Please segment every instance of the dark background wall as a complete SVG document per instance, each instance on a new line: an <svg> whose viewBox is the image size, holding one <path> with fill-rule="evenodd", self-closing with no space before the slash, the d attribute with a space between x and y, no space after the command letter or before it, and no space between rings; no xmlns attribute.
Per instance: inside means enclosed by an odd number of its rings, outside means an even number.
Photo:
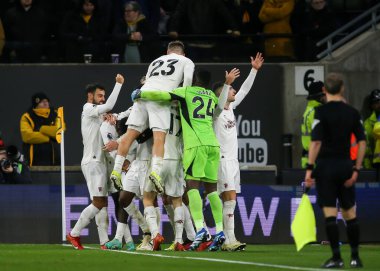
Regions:
<svg viewBox="0 0 380 271"><path fill-rule="evenodd" d="M21 116L31 105L31 96L37 92L45 92L50 99L52 106L64 106L67 130L65 134L66 158L66 165L79 165L82 157L82 141L80 129L80 116L86 97L84 90L85 85L92 82L98 82L104 85L108 96L112 90L117 72L122 74L126 80L114 110L116 112L120 112L131 106L130 93L138 84L140 77L145 74L148 65L144 64L129 65L123 64L93 64L87 65L0 65L0 129L6 144L14 144L21 147L21 138L19 130L19 121ZM241 115L241 120L259 120L261 129L259 134L248 134L240 137L251 138L263 138L268 144L268 157L267 164L281 165L282 104L283 82L283 71L281 66L266 64L260 71L256 78L252 92L238 108L234 114ZM250 71L250 64L242 65L225 64L217 65L200 64L196 67L212 71L212 81L219 81L224 80L224 71L229 70L235 66L241 69L241 76L233 85L237 91Z"/></svg>

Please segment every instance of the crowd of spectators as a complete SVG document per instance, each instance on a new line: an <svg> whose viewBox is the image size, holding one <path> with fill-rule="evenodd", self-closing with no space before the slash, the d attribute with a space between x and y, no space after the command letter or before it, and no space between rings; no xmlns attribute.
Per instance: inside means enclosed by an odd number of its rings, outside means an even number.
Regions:
<svg viewBox="0 0 380 271"><path fill-rule="evenodd" d="M233 56L234 52L233 48L239 48L238 53L254 55L256 51L265 51L266 59L293 60L313 60L320 49L315 47L315 43L349 19L377 2L373 0L353 1L310 0L139 0L135 1L119 0L3 0L0 4L0 58L2 63L23 63L62 62L77 63L84 62L83 54L92 54L92 62L111 62L111 54L119 54L121 62L133 63L146 62L161 54L169 40L179 38L188 44L190 57L197 61L229 61L222 58L224 47L228 47L228 54ZM298 50L306 47L310 50ZM340 7L336 2L343 3Z"/></svg>

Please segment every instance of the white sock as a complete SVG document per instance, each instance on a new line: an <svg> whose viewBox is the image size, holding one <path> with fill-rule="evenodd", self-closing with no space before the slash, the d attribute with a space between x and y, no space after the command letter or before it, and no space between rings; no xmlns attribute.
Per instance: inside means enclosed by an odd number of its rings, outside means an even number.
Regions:
<svg viewBox="0 0 380 271"><path fill-rule="evenodd" d="M122 242L123 238L127 225L127 224L122 223L118 222L117 225L116 233L114 238L121 242Z"/></svg>
<svg viewBox="0 0 380 271"><path fill-rule="evenodd" d="M82 229L86 227L95 216L100 210L97 208L92 204L91 204L85 208L82 212L77 222L74 227L70 233L71 236L76 237L80 236L80 233Z"/></svg>
<svg viewBox="0 0 380 271"><path fill-rule="evenodd" d="M163 158L158 156L153 156L155 157L152 157L151 161L151 165L152 171L156 173L160 176L162 167L163 165Z"/></svg>
<svg viewBox="0 0 380 271"><path fill-rule="evenodd" d="M140 211L140 210L136 208L136 205L132 202L131 201L130 205L123 209L128 213L128 214L131 218L135 220L141 229L143 233L145 233L149 232L149 228L147 223L144 217Z"/></svg>
<svg viewBox="0 0 380 271"><path fill-rule="evenodd" d="M123 164L124 164L125 158L125 157L120 155L116 155L115 160L113 171L114 170L120 173L121 173Z"/></svg>
<svg viewBox="0 0 380 271"><path fill-rule="evenodd" d="M231 200L229 201L225 201L223 205L223 218L224 232L226 236L226 244L228 244L232 243L236 241L236 239L234 231L235 227L234 220L234 213L236 205L236 201L235 200Z"/></svg>
<svg viewBox="0 0 380 271"><path fill-rule="evenodd" d="M130 229L128 224L124 224L126 225L124 235L125 243L133 242L132 236L130 230Z"/></svg>
<svg viewBox="0 0 380 271"><path fill-rule="evenodd" d="M186 235L189 240L194 241L196 233L194 227L191 217L188 207L184 204L182 204L182 205L184 212L184 228L186 232Z"/></svg>
<svg viewBox="0 0 380 271"><path fill-rule="evenodd" d="M144 209L144 213L145 219L149 227L149 229L151 233L151 237L154 238L155 238L159 231L158 230L157 220L157 216L155 208L153 206L149 206Z"/></svg>
<svg viewBox="0 0 380 271"><path fill-rule="evenodd" d="M174 208L174 214L175 232L175 243L179 243L182 244L183 242L182 238L184 226L184 211L182 206L181 206Z"/></svg>
<svg viewBox="0 0 380 271"><path fill-rule="evenodd" d="M96 223L99 237L100 245L104 245L105 243L109 241L108 232L109 221L107 209L109 208L105 207L104 207L96 214L95 219Z"/></svg>
<svg viewBox="0 0 380 271"><path fill-rule="evenodd" d="M173 232L175 234L174 214L174 210L172 205L170 204L168 205L164 205L164 207L167 213L171 226L172 226Z"/></svg>
<svg viewBox="0 0 380 271"><path fill-rule="evenodd" d="M155 207L157 222L158 231L160 231L161 221L161 212L159 207Z"/></svg>

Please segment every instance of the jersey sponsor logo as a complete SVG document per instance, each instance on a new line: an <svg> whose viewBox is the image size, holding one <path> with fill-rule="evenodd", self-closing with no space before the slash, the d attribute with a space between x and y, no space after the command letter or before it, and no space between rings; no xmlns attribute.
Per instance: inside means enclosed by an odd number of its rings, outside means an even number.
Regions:
<svg viewBox="0 0 380 271"><path fill-rule="evenodd" d="M225 124L225 128L228 129L234 128L236 125L236 121L234 120L230 121L232 120L227 120L227 123Z"/></svg>
<svg viewBox="0 0 380 271"><path fill-rule="evenodd" d="M268 157L268 146L267 142L264 138L260 138L261 134L261 120L249 120L243 119L243 115L238 115L236 119L237 130L238 134L238 159L241 166L263 166L267 165Z"/></svg>

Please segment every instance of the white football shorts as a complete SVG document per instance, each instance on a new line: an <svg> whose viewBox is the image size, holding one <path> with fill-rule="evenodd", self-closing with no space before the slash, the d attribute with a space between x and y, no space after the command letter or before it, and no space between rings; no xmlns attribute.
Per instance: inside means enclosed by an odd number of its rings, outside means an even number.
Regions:
<svg viewBox="0 0 380 271"><path fill-rule="evenodd" d="M236 194L241 192L240 179L240 172L239 163L237 159L232 160L228 160L221 158L218 173L218 182L217 186L218 192L220 195L222 192L236 190Z"/></svg>
<svg viewBox="0 0 380 271"><path fill-rule="evenodd" d="M122 172L122 180L123 190L126 191L134 193L137 197L142 198L144 185L145 181L149 175L149 161L134 160L131 164L129 169L127 173Z"/></svg>
<svg viewBox="0 0 380 271"><path fill-rule="evenodd" d="M85 178L90 195L90 196L92 200L94 196L99 197L104 197L108 196L108 182L107 169L106 165L100 162L90 162L86 164L81 166L82 171Z"/></svg>
<svg viewBox="0 0 380 271"><path fill-rule="evenodd" d="M157 130L162 131L167 131L170 127L170 103L162 103L150 101L142 100L138 100L134 102L131 113L127 121L127 125L131 128L140 132L142 132L146 129L148 124L153 131Z"/></svg>

